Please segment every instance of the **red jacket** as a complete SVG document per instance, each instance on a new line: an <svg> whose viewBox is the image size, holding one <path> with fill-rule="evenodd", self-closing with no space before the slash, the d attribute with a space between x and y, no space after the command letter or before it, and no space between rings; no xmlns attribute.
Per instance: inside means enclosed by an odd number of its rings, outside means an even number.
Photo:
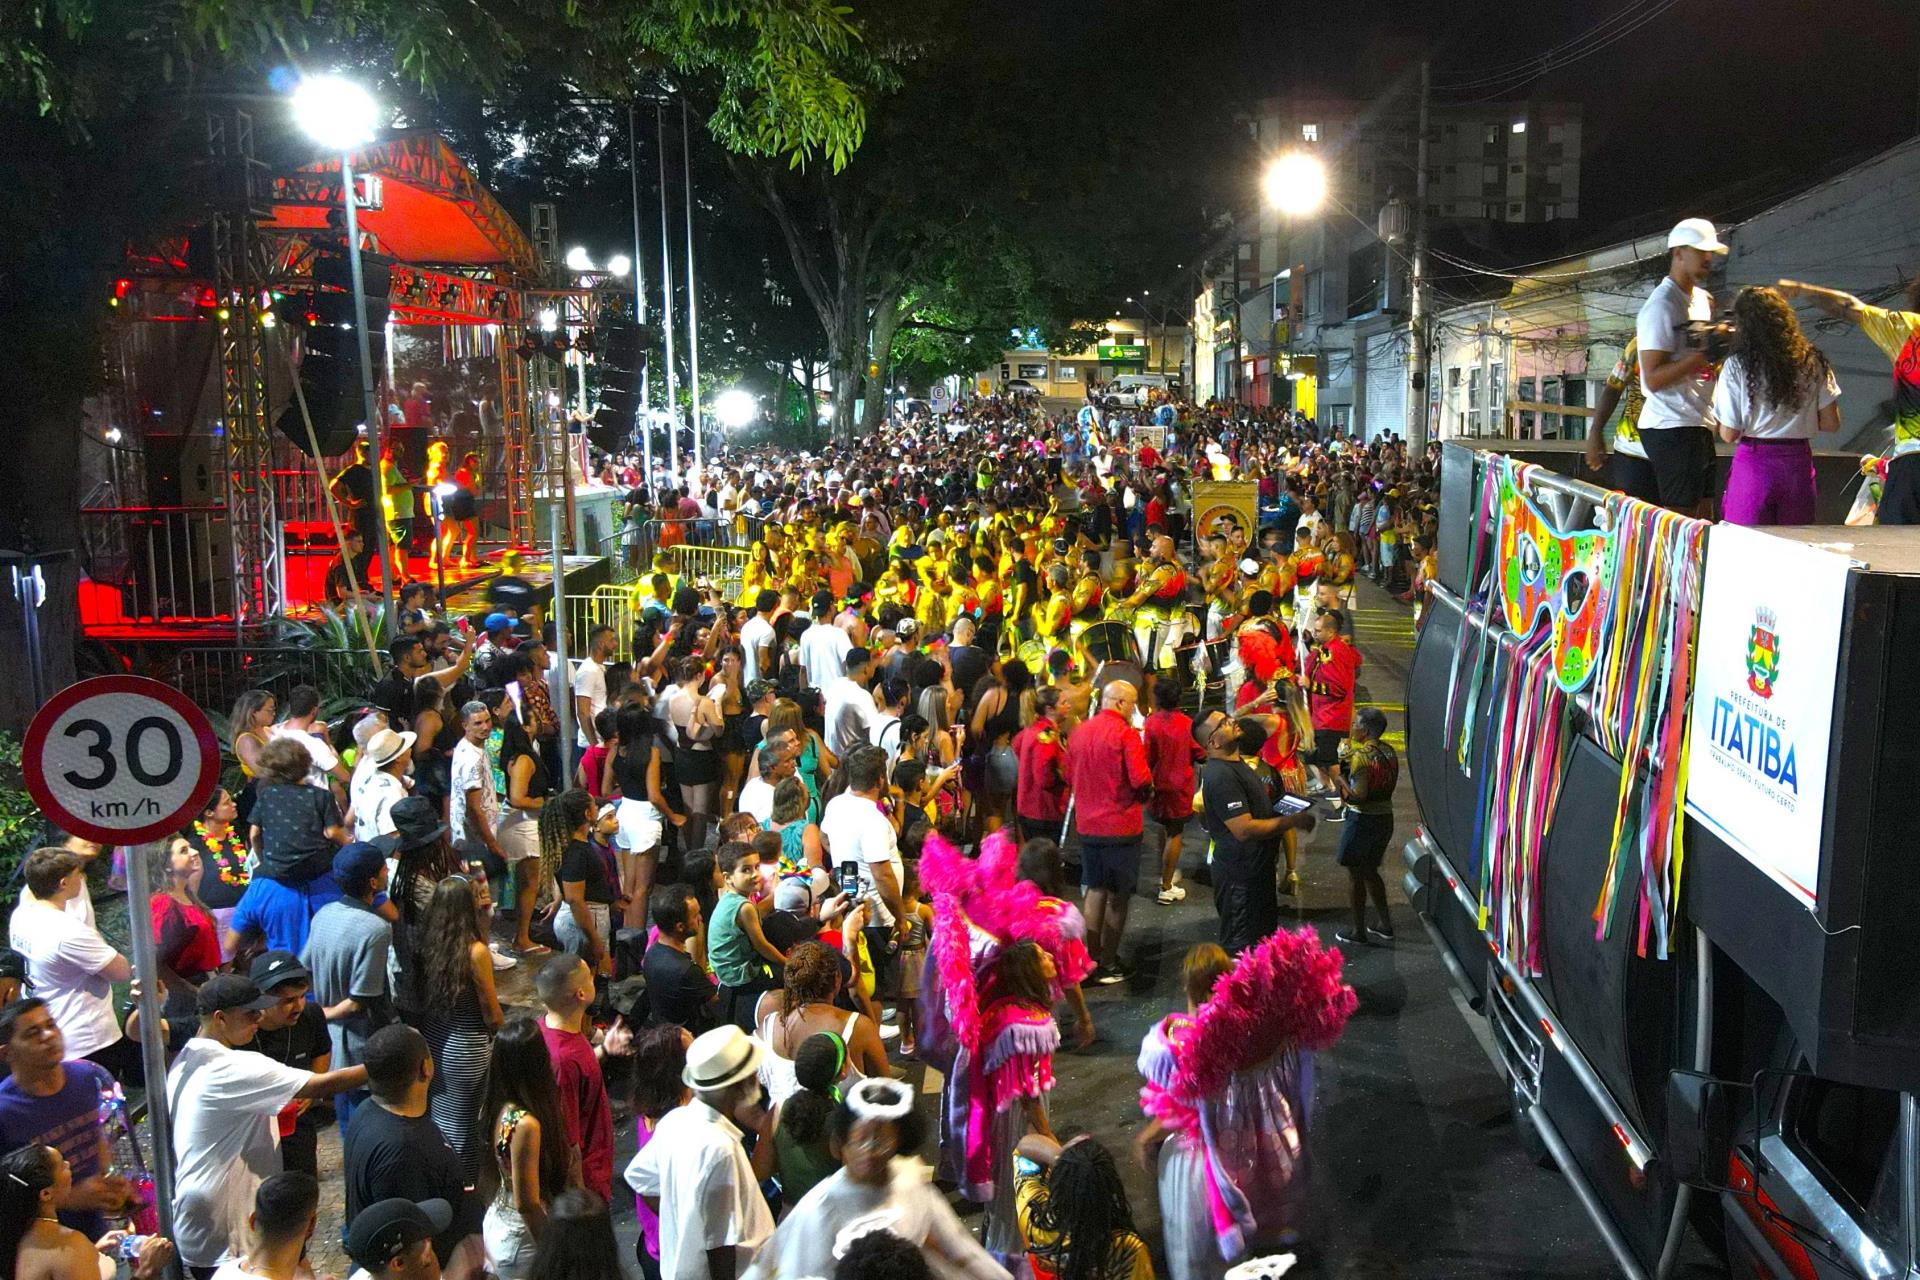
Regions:
<svg viewBox="0 0 1920 1280"><path fill-rule="evenodd" d="M1020 731L1011 742L1018 761L1016 808L1019 815L1038 821L1052 823L1061 821L1065 815L1068 791L1065 770L1067 754L1053 720L1043 717Z"/></svg>
<svg viewBox="0 0 1920 1280"><path fill-rule="evenodd" d="M1075 824L1082 836L1121 837L1140 835L1143 829L1143 802L1152 794L1153 777L1143 741L1128 719L1112 709L1104 709L1074 730L1067 746L1067 777L1074 791Z"/></svg>
<svg viewBox="0 0 1920 1280"><path fill-rule="evenodd" d="M1312 723L1316 729L1346 732L1351 728L1354 709L1354 691L1362 661L1360 652L1343 637L1336 634L1324 649L1317 646L1309 651L1306 668L1306 684Z"/></svg>
<svg viewBox="0 0 1920 1280"><path fill-rule="evenodd" d="M1157 710L1147 717L1144 730L1146 750L1155 791L1190 796L1195 789L1195 764L1206 756L1193 739L1193 721L1184 713L1176 710Z"/></svg>

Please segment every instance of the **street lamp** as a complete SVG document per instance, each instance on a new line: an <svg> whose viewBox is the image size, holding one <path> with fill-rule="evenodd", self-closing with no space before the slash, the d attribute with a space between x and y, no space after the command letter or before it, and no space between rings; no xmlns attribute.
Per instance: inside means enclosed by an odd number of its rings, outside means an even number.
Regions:
<svg viewBox="0 0 1920 1280"><path fill-rule="evenodd" d="M292 95L293 116L303 131L319 145L339 154L346 233L353 297L353 313L365 422L373 452L376 495L381 513L378 528L382 570L384 610L390 634L397 634L397 612L393 566L394 554L385 514L387 507L384 450L384 423L376 405L357 212L352 153L374 140L380 115L376 101L365 88L336 74L304 78Z"/></svg>
<svg viewBox="0 0 1920 1280"><path fill-rule="evenodd" d="M628 276L632 268L632 261L626 254L615 254L609 260L607 270L613 277L623 279Z"/></svg>
<svg viewBox="0 0 1920 1280"><path fill-rule="evenodd" d="M740 388L732 388L717 396L713 405L713 414L725 428L737 431L749 425L758 414L756 398L749 392Z"/></svg>
<svg viewBox="0 0 1920 1280"><path fill-rule="evenodd" d="M581 246L574 246L568 250L563 260L569 270L582 273L592 272L596 269L587 250Z"/></svg>
<svg viewBox="0 0 1920 1280"><path fill-rule="evenodd" d="M1316 157L1304 152L1295 151L1283 154L1270 163L1263 178L1263 194L1270 205L1291 216L1299 216L1315 212L1327 195L1327 180L1325 167Z"/></svg>

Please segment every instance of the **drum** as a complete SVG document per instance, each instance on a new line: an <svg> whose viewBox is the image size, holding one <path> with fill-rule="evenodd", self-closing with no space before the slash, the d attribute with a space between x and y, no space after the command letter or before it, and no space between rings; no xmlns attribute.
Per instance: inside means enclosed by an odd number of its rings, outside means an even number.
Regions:
<svg viewBox="0 0 1920 1280"><path fill-rule="evenodd" d="M1021 642L1015 649L1016 657L1035 677L1044 677L1047 673L1047 661L1049 653L1048 641L1036 638Z"/></svg>
<svg viewBox="0 0 1920 1280"><path fill-rule="evenodd" d="M1139 611L1135 606L1122 602L1116 602L1107 608L1104 616L1106 621L1118 623L1127 626L1132 626L1135 622Z"/></svg>
<svg viewBox="0 0 1920 1280"><path fill-rule="evenodd" d="M1136 642L1130 625L1116 620L1105 620L1089 625L1083 634L1081 642L1086 653L1096 662L1124 661L1135 663L1138 659Z"/></svg>

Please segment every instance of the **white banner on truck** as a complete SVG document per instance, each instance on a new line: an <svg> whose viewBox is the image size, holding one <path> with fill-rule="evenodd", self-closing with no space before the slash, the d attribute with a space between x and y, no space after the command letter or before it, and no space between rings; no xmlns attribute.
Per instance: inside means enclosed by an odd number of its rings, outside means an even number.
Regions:
<svg viewBox="0 0 1920 1280"><path fill-rule="evenodd" d="M1687 811L1810 908L1816 905L1842 615L1851 560L1749 528L1720 524L1709 533L1692 699Z"/></svg>

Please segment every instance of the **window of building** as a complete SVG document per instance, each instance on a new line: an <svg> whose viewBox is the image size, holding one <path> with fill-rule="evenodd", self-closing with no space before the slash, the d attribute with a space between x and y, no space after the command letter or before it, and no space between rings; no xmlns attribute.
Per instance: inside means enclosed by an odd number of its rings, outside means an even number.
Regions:
<svg viewBox="0 0 1920 1280"><path fill-rule="evenodd" d="M1523 205L1519 203L1509 203L1508 208L1509 216L1516 218L1521 216L1523 212Z"/></svg>
<svg viewBox="0 0 1920 1280"><path fill-rule="evenodd" d="M1520 164L1513 164L1509 166L1509 173L1512 175L1518 175L1524 173L1524 165Z"/></svg>
<svg viewBox="0 0 1920 1280"><path fill-rule="evenodd" d="M1318 123L1302 123L1301 128L1301 137L1304 142L1312 143L1320 141L1320 127Z"/></svg>
<svg viewBox="0 0 1920 1280"><path fill-rule="evenodd" d="M1499 182L1501 176L1499 166L1495 165L1483 165L1483 182L1487 184L1495 184Z"/></svg>
<svg viewBox="0 0 1920 1280"><path fill-rule="evenodd" d="M1500 140L1500 130L1498 125L1488 125L1486 128L1485 140L1488 145L1497 145Z"/></svg>
<svg viewBox="0 0 1920 1280"><path fill-rule="evenodd" d="M1548 221L1557 220L1559 216L1559 206L1555 203L1549 202L1544 205L1543 212L1544 219Z"/></svg>
<svg viewBox="0 0 1920 1280"><path fill-rule="evenodd" d="M1517 120L1511 123L1510 129L1511 133L1517 135L1525 134L1527 130L1527 123L1523 120Z"/></svg>

